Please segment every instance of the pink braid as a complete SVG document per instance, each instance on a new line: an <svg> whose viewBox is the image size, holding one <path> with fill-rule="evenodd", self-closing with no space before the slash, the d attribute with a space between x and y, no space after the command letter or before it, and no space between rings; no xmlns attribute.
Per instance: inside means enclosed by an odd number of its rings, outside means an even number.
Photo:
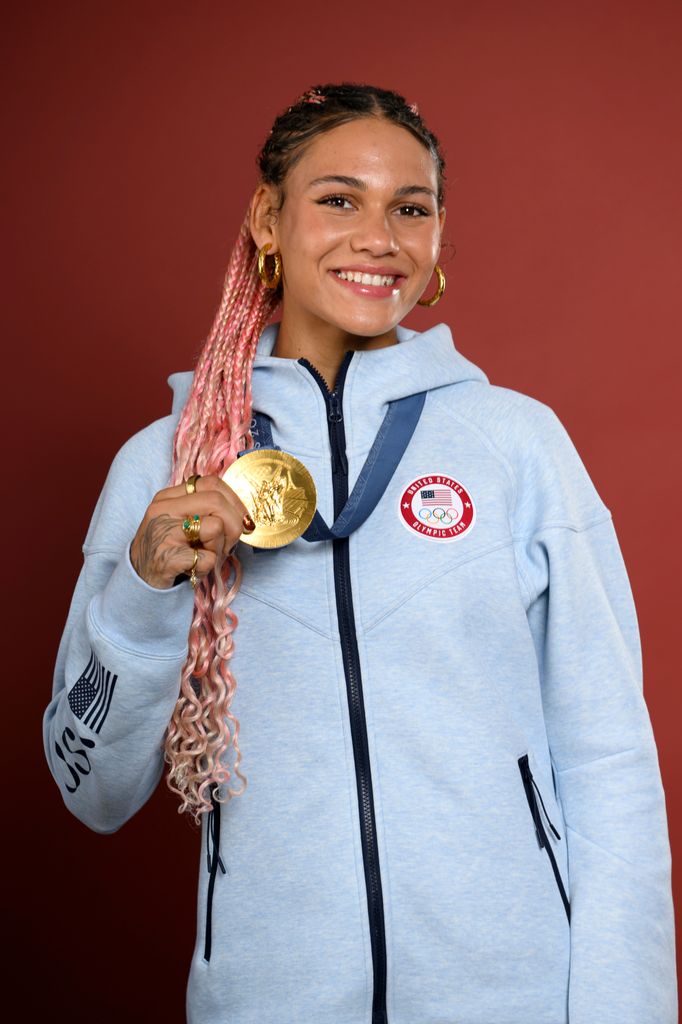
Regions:
<svg viewBox="0 0 682 1024"><path fill-rule="evenodd" d="M172 484L180 483L192 473L221 476L243 447L251 447L251 374L260 332L279 305L281 293L265 288L257 273L257 251L251 235L247 211L227 267L221 301L212 327L195 367L191 392L179 420L174 441ZM243 793L247 780L239 769L241 754L238 743L239 722L229 709L237 686L228 664L234 649L234 633L239 620L229 606L239 589L243 569L235 554L226 556L196 588L194 614L189 633L187 658L181 674L180 694L168 728L165 743L165 758L169 765L167 784L182 800L179 813L190 811L196 821L211 808L210 787L228 782L232 775L225 761L231 745L235 752L234 772L243 783L241 790L227 789L227 799Z"/></svg>

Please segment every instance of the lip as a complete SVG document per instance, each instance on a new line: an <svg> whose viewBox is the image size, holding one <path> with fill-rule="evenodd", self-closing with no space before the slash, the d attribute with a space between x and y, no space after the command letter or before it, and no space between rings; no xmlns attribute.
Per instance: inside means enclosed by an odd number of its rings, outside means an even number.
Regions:
<svg viewBox="0 0 682 1024"><path fill-rule="evenodd" d="M374 275L387 276L393 276L397 278L403 278L406 276L400 272L394 267L387 266L365 265L347 265L333 268L333 271L358 272Z"/></svg>

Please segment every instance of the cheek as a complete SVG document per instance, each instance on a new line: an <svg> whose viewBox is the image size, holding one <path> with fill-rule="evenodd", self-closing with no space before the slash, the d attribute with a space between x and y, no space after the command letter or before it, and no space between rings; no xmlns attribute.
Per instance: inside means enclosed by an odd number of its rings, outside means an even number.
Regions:
<svg viewBox="0 0 682 1024"><path fill-rule="evenodd" d="M289 224L281 240L281 244L283 255L289 255L290 259L306 264L309 269L314 269L314 264L325 258L335 247L342 243L347 233L347 229L341 222L320 215L313 209L299 215Z"/></svg>
<svg viewBox="0 0 682 1024"><path fill-rule="evenodd" d="M437 258L440 251L440 236L438 231L424 230L415 233L412 237L412 252L415 262L425 265L433 265ZM406 246L410 244L406 241Z"/></svg>

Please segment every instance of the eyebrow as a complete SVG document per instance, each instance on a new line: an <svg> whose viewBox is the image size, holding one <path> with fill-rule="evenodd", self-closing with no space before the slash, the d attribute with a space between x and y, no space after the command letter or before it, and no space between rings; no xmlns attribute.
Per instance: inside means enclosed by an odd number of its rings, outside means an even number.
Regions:
<svg viewBox="0 0 682 1024"><path fill-rule="evenodd" d="M367 191L367 184L360 179L342 175L328 175L314 179L309 183L309 187L322 184L338 183L362 191ZM437 196L431 188L421 185L404 185L395 190L394 196L400 197L412 194L424 194L429 195L437 200Z"/></svg>

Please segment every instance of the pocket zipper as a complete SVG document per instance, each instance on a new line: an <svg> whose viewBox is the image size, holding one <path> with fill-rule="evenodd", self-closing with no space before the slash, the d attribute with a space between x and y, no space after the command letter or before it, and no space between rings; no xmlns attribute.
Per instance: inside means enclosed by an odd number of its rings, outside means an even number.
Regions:
<svg viewBox="0 0 682 1024"><path fill-rule="evenodd" d="M210 793L212 805L212 809L208 814L206 829L207 853L207 868L209 875L206 906L204 960L210 963L212 942L212 914L213 894L218 867L225 875L226 869L220 854L220 804L216 798L216 787L212 785Z"/></svg>
<svg viewBox="0 0 682 1024"><path fill-rule="evenodd" d="M536 793L547 821L554 835L560 840L561 836L549 818L539 789L535 781L530 768L528 754L524 754L517 760L527 798L534 824L536 835L540 849L544 848L550 860L555 878L569 923L570 923L570 904L552 848L543 824L536 797Z"/></svg>

